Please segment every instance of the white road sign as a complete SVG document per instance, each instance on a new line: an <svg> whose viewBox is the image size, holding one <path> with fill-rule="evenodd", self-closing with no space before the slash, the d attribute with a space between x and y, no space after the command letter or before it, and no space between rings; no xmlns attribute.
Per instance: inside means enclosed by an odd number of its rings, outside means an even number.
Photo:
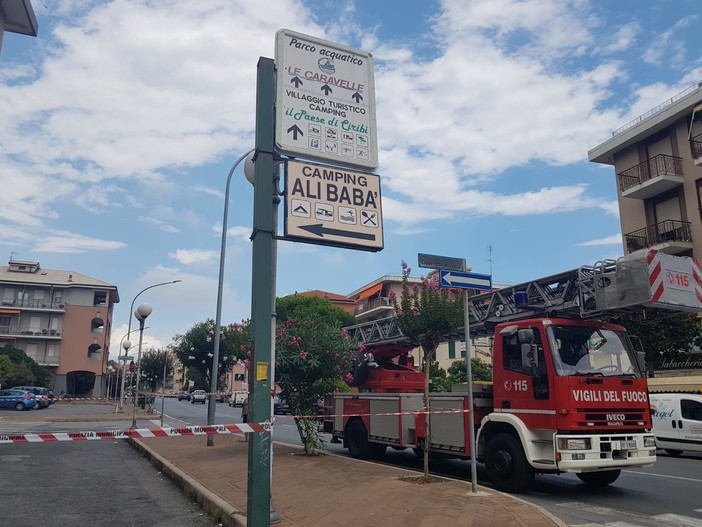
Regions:
<svg viewBox="0 0 702 527"><path fill-rule="evenodd" d="M352 171L348 169L289 160L286 164L285 217L285 238L295 241L372 251L379 251L383 249L383 231L380 186L380 177L375 174Z"/></svg>
<svg viewBox="0 0 702 527"><path fill-rule="evenodd" d="M373 62L372 54L281 28L276 34L276 48L275 59L277 71L276 106L276 148L283 153L348 166L370 169L376 168L378 164Z"/></svg>

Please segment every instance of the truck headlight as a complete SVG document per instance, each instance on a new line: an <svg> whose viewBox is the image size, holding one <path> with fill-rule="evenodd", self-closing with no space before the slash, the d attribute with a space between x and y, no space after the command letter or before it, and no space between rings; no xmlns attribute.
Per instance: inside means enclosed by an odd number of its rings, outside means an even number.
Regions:
<svg viewBox="0 0 702 527"><path fill-rule="evenodd" d="M647 448L655 448L656 446L655 441L655 437L653 436L644 436L644 447Z"/></svg>
<svg viewBox="0 0 702 527"><path fill-rule="evenodd" d="M558 450L591 450L591 442L589 438L558 438Z"/></svg>

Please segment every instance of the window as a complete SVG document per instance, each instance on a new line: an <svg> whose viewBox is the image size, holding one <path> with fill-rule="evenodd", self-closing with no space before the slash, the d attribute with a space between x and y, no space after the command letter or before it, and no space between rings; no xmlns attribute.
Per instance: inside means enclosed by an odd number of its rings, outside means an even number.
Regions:
<svg viewBox="0 0 702 527"><path fill-rule="evenodd" d="M11 316L9 315L0 315L0 327L9 327L11 323Z"/></svg>
<svg viewBox="0 0 702 527"><path fill-rule="evenodd" d="M512 335L503 337L503 365L505 369L527 374L532 374L531 369L525 369L522 364L521 342L519 342L518 333L516 332ZM537 327L532 328L534 335L534 343L537 347L538 368L545 371L543 347L541 341L541 336Z"/></svg>
<svg viewBox="0 0 702 527"><path fill-rule="evenodd" d="M94 333L103 333L104 329L104 322L101 318L97 317L91 320L91 332Z"/></svg>
<svg viewBox="0 0 702 527"><path fill-rule="evenodd" d="M107 292L95 292L94 295L94 306L107 306Z"/></svg>
<svg viewBox="0 0 702 527"><path fill-rule="evenodd" d="M237 374L234 374L234 380L237 381L244 381L244 374L239 373L235 373Z"/></svg>
<svg viewBox="0 0 702 527"><path fill-rule="evenodd" d="M702 422L702 403L694 400L686 399L681 399L681 414L682 418Z"/></svg>
<svg viewBox="0 0 702 527"><path fill-rule="evenodd" d="M456 343L452 341L448 343L448 358L451 359L455 359L456 357L455 345Z"/></svg>

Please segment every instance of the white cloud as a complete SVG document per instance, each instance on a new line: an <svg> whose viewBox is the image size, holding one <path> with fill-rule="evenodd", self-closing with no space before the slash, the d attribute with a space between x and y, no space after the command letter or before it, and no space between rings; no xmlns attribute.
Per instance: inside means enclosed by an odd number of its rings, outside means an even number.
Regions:
<svg viewBox="0 0 702 527"><path fill-rule="evenodd" d="M144 216L140 216L139 221L156 227L160 230L164 232L173 233L177 233L181 230L171 225L169 225L162 221L156 218Z"/></svg>
<svg viewBox="0 0 702 527"><path fill-rule="evenodd" d="M660 33L642 55L642 60L648 64L659 65L664 57L667 63L678 64L683 62L687 51L683 40L676 37L680 30L696 20L698 16L691 16L679 20L668 30Z"/></svg>
<svg viewBox="0 0 702 527"><path fill-rule="evenodd" d="M621 246L622 242L622 237L620 233L603 238L583 242L576 244L579 246L605 246L614 245Z"/></svg>
<svg viewBox="0 0 702 527"><path fill-rule="evenodd" d="M187 249L179 249L167 255L184 265L188 265L211 264L217 262L220 252L211 250Z"/></svg>
<svg viewBox="0 0 702 527"><path fill-rule="evenodd" d="M72 233L66 233L58 231L46 236L38 237L33 241L32 251L43 253L83 253L89 251L100 251L120 249L126 247L126 243L109 240L103 240Z"/></svg>

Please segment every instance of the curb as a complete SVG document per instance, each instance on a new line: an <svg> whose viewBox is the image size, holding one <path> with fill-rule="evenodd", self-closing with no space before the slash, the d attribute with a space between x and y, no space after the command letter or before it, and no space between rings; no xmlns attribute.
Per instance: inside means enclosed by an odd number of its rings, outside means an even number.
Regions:
<svg viewBox="0 0 702 527"><path fill-rule="evenodd" d="M211 516L218 511L221 515L220 522L223 527L246 527L247 523L245 515L222 498L193 479L187 474L167 460L158 455L142 443L135 439L126 439L127 443L140 453L149 459L151 463L167 477L190 499L196 501L201 508Z"/></svg>

